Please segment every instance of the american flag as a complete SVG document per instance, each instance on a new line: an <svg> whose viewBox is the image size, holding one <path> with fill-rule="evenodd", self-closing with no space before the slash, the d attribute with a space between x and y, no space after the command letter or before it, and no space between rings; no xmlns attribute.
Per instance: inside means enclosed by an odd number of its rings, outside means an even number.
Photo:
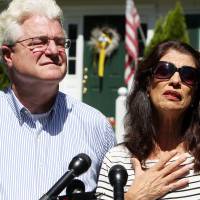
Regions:
<svg viewBox="0 0 200 200"><path fill-rule="evenodd" d="M131 85L129 84L132 83L133 78L135 69L136 66L137 68L138 58L138 47L137 30L140 25L140 18L138 14L137 10L134 4L133 0L126 0L126 21L125 30L126 28L125 37L125 47L126 51L125 62L125 72L124 76L125 82L127 85Z"/></svg>

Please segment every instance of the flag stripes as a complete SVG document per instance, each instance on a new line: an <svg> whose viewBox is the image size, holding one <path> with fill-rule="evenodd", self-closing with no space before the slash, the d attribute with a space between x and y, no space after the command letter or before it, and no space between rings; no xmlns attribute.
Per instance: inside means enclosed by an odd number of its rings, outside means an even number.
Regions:
<svg viewBox="0 0 200 200"><path fill-rule="evenodd" d="M126 27L125 38L125 47L126 51L125 62L125 72L124 77L126 85L127 83L128 85L129 81L132 81L135 69L136 65L137 67L138 53L138 47L137 30L140 24L140 19L136 8L134 4L133 0L127 0L126 3L126 22L125 29Z"/></svg>

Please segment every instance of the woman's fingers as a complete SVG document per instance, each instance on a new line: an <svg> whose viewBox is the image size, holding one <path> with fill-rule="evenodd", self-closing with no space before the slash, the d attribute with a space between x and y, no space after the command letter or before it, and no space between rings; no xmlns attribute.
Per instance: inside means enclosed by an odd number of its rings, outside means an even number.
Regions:
<svg viewBox="0 0 200 200"><path fill-rule="evenodd" d="M171 150L173 151L166 152L164 153L162 157L161 157L159 161L153 168L158 171L159 170L163 169L163 168L167 162L177 154L177 151L175 150Z"/></svg>
<svg viewBox="0 0 200 200"><path fill-rule="evenodd" d="M194 164L193 163L191 164L182 166L173 172L169 174L165 177L165 181L169 184L172 182L176 181L176 180L181 178L182 177L186 174L189 173L189 170L193 169ZM184 180L187 181L187 179Z"/></svg>
<svg viewBox="0 0 200 200"><path fill-rule="evenodd" d="M178 189L184 188L184 187L188 186L189 182L188 179L182 178L184 179L181 179L175 182L170 184L165 187L165 193L174 191Z"/></svg>
<svg viewBox="0 0 200 200"><path fill-rule="evenodd" d="M178 167L182 167L181 164L187 159L187 155L185 154L184 154L180 156L177 160L173 161L170 163L166 165L165 166L161 171L163 177L171 173L173 173L174 170L177 170Z"/></svg>

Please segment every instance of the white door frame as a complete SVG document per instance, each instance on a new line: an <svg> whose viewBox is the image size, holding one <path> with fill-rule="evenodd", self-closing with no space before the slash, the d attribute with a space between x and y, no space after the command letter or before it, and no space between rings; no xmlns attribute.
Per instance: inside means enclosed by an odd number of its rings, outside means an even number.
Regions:
<svg viewBox="0 0 200 200"><path fill-rule="evenodd" d="M65 77L61 82L60 85L59 90L74 97L79 100L82 101L82 87L83 61L83 57L84 41L83 36L80 32L81 25L80 18L78 17L68 17L64 24L64 26L67 30L68 25L71 24L76 24L78 29L77 31L76 50L76 57L73 57L74 60L75 58L75 74L69 74L67 73ZM68 54L68 59L72 59L69 56Z"/></svg>

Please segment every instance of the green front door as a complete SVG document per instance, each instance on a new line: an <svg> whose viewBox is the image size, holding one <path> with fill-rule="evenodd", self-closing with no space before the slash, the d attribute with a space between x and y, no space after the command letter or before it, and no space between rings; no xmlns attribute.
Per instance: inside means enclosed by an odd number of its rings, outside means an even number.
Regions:
<svg viewBox="0 0 200 200"><path fill-rule="evenodd" d="M83 81L83 101L88 104L96 108L108 117L115 117L115 102L118 95L117 91L120 87L124 86L124 65L125 53L124 46L125 20L124 16L115 15L111 15L107 16L84 16L84 38L85 42L84 47L84 58ZM101 27L106 26L116 30L120 36L120 40L118 48L111 55L111 56L106 59L105 64L105 70L104 77L101 79L99 78L97 73L98 67L98 56L95 57L93 52L88 43L90 39L91 32L94 28L98 27L103 28Z"/></svg>
<svg viewBox="0 0 200 200"><path fill-rule="evenodd" d="M98 56L95 58L91 48L86 41L84 51L84 64L83 87L83 101L92 106L98 109L102 112L108 117L115 117L115 101L118 95L117 90L124 85L124 43L120 42L118 49L114 52L112 56L106 59L105 66L105 72L103 78L99 78L97 73L98 69Z"/></svg>
<svg viewBox="0 0 200 200"><path fill-rule="evenodd" d="M107 16L104 15L100 16L84 16L84 38L85 42L84 49L84 58L83 81L83 101L88 104L96 108L108 117L115 117L115 102L118 95L117 90L124 85L124 35L125 30L124 23L125 25L125 20L124 16L115 15L111 15ZM101 28L103 27L106 26L116 30L120 36L120 40L118 48L112 53L110 57L106 58L105 65L105 71L104 76L101 80L98 76L97 69L98 71L98 56L95 57L93 51L88 43L90 40L91 35L91 31L95 28L99 27Z"/></svg>

